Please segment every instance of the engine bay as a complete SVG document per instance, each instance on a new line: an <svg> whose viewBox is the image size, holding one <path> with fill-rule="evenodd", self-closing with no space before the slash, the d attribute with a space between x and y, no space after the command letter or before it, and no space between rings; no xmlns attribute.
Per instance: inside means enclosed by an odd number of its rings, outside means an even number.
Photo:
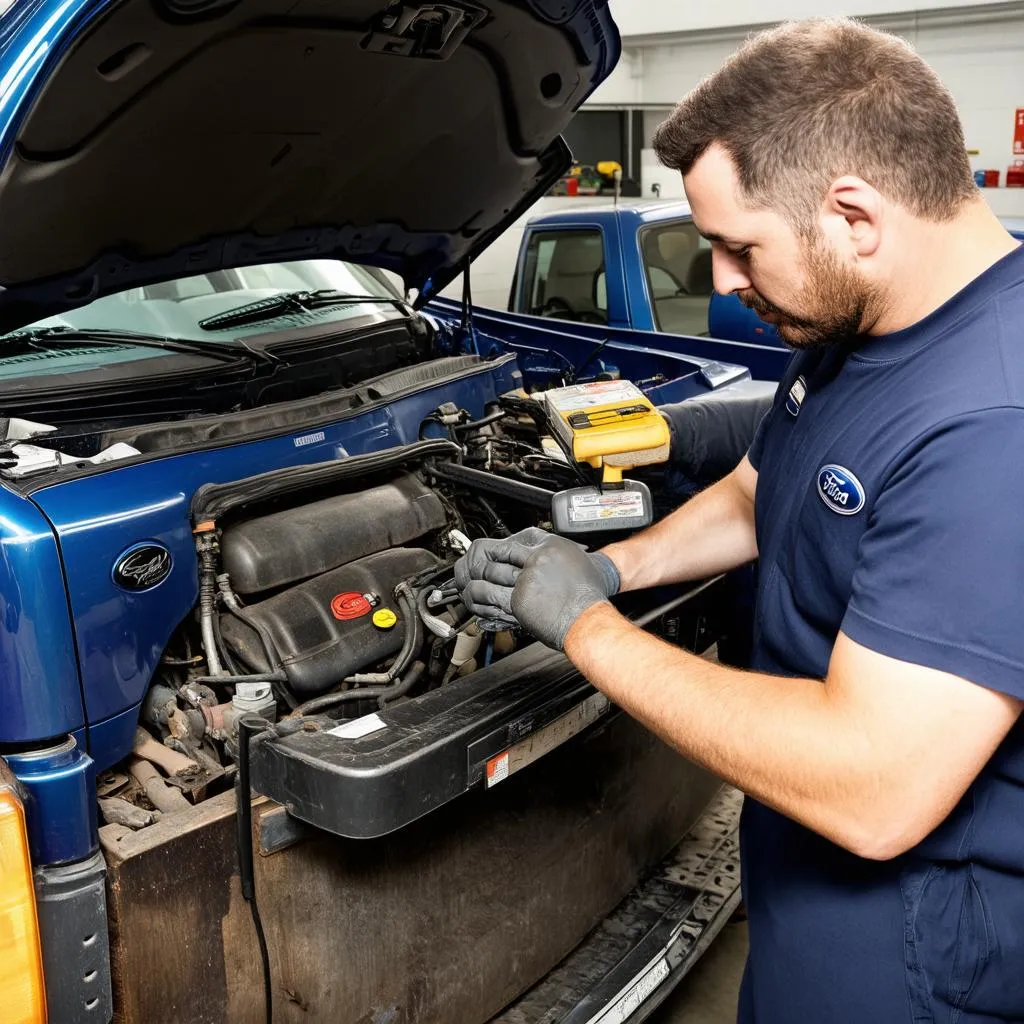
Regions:
<svg viewBox="0 0 1024 1024"><path fill-rule="evenodd" d="M139 741L129 762L101 775L101 812L106 822L133 826L225 790L237 772L239 721L246 714L260 715L279 736L313 728L321 733L467 682L531 645L532 639L516 630L488 631L462 606L454 585L453 566L475 537L507 536L529 526L552 530L552 498L566 489L596 484L600 470L575 460L551 430L547 405L536 396L517 391L504 394L478 418L448 402L424 417L418 442L372 454L289 468L198 489L191 503L200 601L171 637L142 707ZM155 746L174 753L177 767L159 780L139 764ZM157 782L176 792L169 802ZM597 532L587 542L601 543L608 537Z"/></svg>

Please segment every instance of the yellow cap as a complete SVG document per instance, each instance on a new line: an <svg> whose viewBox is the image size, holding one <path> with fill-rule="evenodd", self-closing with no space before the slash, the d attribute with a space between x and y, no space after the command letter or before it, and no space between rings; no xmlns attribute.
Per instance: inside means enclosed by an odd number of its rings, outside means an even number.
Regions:
<svg viewBox="0 0 1024 1024"><path fill-rule="evenodd" d="M373 613L372 620L373 624L378 628L384 630L390 630L397 624L397 617L395 612L388 608L381 608Z"/></svg>

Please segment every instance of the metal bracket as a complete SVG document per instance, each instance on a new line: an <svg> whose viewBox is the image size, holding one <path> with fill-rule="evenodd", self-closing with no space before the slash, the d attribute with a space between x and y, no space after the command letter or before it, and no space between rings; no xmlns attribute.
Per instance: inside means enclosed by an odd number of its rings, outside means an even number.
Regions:
<svg viewBox="0 0 1024 1024"><path fill-rule="evenodd" d="M390 5L374 19L369 33L361 43L362 48L374 52L387 53L399 56L437 60L445 60L458 48L468 35L488 17L487 12L473 5L457 3L439 3L413 4L395 3Z"/></svg>
<svg viewBox="0 0 1024 1024"><path fill-rule="evenodd" d="M259 853L263 856L269 856L316 835L318 830L290 815L283 806L275 805L260 811L258 819L258 842Z"/></svg>

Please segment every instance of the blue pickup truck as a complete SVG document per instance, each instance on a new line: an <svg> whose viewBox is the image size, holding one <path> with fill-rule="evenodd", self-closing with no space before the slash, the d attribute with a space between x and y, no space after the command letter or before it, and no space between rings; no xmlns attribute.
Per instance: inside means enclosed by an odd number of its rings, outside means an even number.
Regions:
<svg viewBox="0 0 1024 1024"><path fill-rule="evenodd" d="M619 1021L646 1014L685 972L737 903L735 797L611 706L558 655L513 632L484 635L451 591L451 567L469 539L550 523L552 496L593 473L552 448L539 395L551 388L628 378L659 404L715 394L750 377L742 359L694 355L649 334L510 315L490 317L430 300L564 173L571 159L559 133L617 61L620 42L604 0L399 4L367 0L14 0L0 19L0 987L5 1024L262 1022L454 1024ZM671 641L701 652L730 630L718 580L694 588L623 597L623 611Z"/></svg>

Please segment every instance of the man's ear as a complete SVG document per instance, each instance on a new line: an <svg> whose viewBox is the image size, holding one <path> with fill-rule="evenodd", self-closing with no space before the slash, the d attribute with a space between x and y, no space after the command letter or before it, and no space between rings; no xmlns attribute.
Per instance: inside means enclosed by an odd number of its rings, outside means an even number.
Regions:
<svg viewBox="0 0 1024 1024"><path fill-rule="evenodd" d="M882 197L876 189L859 177L848 175L836 179L829 188L824 201L822 211L825 231L835 240L848 246L860 257L872 256L880 245L883 208Z"/></svg>

